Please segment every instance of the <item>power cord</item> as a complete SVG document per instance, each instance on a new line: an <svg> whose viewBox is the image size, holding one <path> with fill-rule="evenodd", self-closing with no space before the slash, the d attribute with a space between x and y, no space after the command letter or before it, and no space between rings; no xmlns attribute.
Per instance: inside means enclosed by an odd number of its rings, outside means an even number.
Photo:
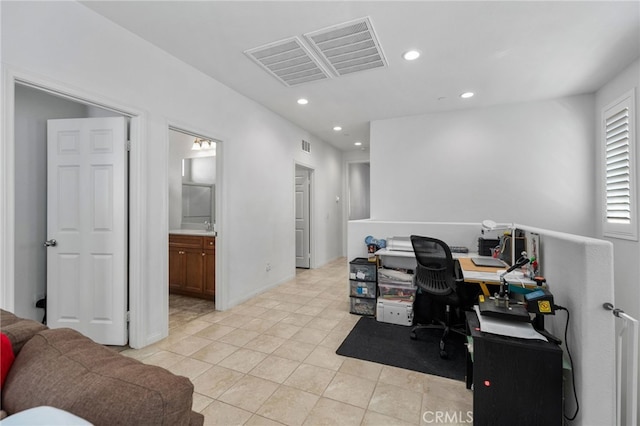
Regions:
<svg viewBox="0 0 640 426"><path fill-rule="evenodd" d="M576 389L575 382L575 372L573 364L573 361L569 347L567 337L568 328L570 317L570 313L568 309L562 306L554 305L555 310L562 310L567 312L567 318L565 326L564 337L565 344L570 363L571 368L572 384L576 407L575 413L571 416L567 416L564 412L563 414L564 418L569 421L575 420L579 411L579 402Z"/></svg>

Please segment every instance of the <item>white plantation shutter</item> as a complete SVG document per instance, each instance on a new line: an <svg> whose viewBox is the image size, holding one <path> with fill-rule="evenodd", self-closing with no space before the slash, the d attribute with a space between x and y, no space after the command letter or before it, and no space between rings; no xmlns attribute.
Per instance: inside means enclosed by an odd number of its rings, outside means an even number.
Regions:
<svg viewBox="0 0 640 426"><path fill-rule="evenodd" d="M634 113L634 92L630 93L603 110L604 164L605 185L604 190L604 234L607 236L637 240L637 227L635 191L635 163L633 155L635 151Z"/></svg>
<svg viewBox="0 0 640 426"><path fill-rule="evenodd" d="M607 118L605 123L606 127L606 201L607 222L618 223L627 224L631 223L630 174L629 129L629 111L626 107L618 113Z"/></svg>

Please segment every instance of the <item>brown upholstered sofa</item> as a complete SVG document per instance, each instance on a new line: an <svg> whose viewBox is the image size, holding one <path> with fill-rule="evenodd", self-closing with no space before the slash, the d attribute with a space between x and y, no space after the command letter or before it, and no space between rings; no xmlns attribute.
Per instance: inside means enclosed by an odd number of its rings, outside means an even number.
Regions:
<svg viewBox="0 0 640 426"><path fill-rule="evenodd" d="M38 322L19 318L7 311L0 310L0 328L12 343L15 359L2 388L1 409L9 415L38 406L50 406L67 411L96 425L203 425L204 417L200 414L192 411L193 385L188 378L176 375L160 367L145 364L98 344L72 329L49 329Z"/></svg>

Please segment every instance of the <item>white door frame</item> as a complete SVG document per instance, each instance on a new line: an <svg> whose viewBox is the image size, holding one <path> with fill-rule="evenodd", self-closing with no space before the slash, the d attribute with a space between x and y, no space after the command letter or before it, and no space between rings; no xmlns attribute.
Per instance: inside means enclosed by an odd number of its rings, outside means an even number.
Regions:
<svg viewBox="0 0 640 426"><path fill-rule="evenodd" d="M189 125L172 121L167 121L167 132L171 130L201 138L212 140L216 143L216 181L215 200L216 236L215 259L215 310L226 310L228 307L228 290L226 282L226 278L228 275L228 262L226 262L225 254L224 221L227 203L224 181L223 165L224 145L224 138L208 136L214 133L213 132L201 129L194 129L194 126ZM165 210L167 214L166 222L168 227L169 221L169 206L167 205ZM169 160L169 146L167 143L167 163ZM168 248L168 236L169 230L167 226L166 239ZM168 180L165 186L168 192L169 185Z"/></svg>
<svg viewBox="0 0 640 426"><path fill-rule="evenodd" d="M292 181L293 179L292 188L293 199L292 206L292 229L295 230L296 215L295 198L296 184L295 182L296 168L301 167L307 169L309 173L309 189L310 193L309 202L309 220L310 224L309 229L309 238L310 256L309 269L313 269L316 267L315 256L316 251L315 244L315 217L314 213L315 209L315 203L314 199L315 195L315 178L314 180L315 169L311 166L302 162L294 161L294 167L292 175ZM295 263L295 243L294 245L294 265Z"/></svg>
<svg viewBox="0 0 640 426"><path fill-rule="evenodd" d="M143 284L145 280L144 259L146 235L147 231L144 226L146 213L145 190L147 183L146 164L147 142L145 137L146 115L137 109L97 95L78 90L44 78L5 67L2 86L1 122L3 131L0 146L0 233L3 237L0 241L0 307L13 312L15 305L15 259L14 255L15 239L15 142L15 85L20 84L80 103L96 106L117 112L130 118L130 131L131 149L129 155L130 166L129 187L129 307L130 312L129 333L129 345L135 349L146 345L145 315L143 299ZM163 308L168 314L168 306Z"/></svg>

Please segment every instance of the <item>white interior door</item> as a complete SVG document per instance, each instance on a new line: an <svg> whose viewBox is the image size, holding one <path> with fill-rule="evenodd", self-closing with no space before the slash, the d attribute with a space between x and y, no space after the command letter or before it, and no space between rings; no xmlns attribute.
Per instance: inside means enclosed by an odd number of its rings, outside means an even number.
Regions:
<svg viewBox="0 0 640 426"><path fill-rule="evenodd" d="M101 344L124 345L128 341L127 328L127 158L125 117L48 120L47 234L47 325L51 328L73 328Z"/></svg>
<svg viewBox="0 0 640 426"><path fill-rule="evenodd" d="M296 237L296 268L310 268L310 172L307 168L296 167L295 186L295 205L296 227L295 233Z"/></svg>

